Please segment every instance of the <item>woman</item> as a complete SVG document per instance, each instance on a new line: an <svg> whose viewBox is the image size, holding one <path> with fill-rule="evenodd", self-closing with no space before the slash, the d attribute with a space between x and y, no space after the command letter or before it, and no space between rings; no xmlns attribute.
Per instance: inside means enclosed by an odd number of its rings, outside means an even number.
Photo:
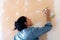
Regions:
<svg viewBox="0 0 60 40"><path fill-rule="evenodd" d="M45 33L46 33L50 30L52 26L50 18L50 10L48 8L45 13L46 15L47 23L43 26L45 27L40 28L36 27L38 28L31 27L33 24L30 19L24 16L21 16L15 23L15 29L14 30L18 29L16 30L20 31L14 36L14 40L39 40L39 37Z"/></svg>

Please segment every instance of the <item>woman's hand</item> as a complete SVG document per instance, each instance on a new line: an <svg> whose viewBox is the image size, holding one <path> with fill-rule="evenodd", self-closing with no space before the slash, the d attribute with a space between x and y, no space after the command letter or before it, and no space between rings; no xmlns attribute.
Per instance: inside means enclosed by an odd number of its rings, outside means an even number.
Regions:
<svg viewBox="0 0 60 40"><path fill-rule="evenodd" d="M51 21L50 16L50 10L48 9L43 10L46 12L44 12L46 15L47 21Z"/></svg>
<svg viewBox="0 0 60 40"><path fill-rule="evenodd" d="M49 9L45 9L45 12L46 16L50 16L50 10Z"/></svg>

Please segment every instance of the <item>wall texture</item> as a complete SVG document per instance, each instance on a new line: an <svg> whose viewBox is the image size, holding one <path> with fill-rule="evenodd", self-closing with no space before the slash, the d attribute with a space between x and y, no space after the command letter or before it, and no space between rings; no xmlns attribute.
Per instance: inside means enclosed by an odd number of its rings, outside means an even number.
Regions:
<svg viewBox="0 0 60 40"><path fill-rule="evenodd" d="M54 8L53 7L53 1L51 0L5 0L4 3L4 7L3 5L4 11L4 12L2 16L1 15L2 19L2 23L3 25L2 26L3 30L2 28L3 36L3 40L13 40L13 38L17 31L12 30L14 29L14 22L21 16L25 16L31 19L33 23L34 24L38 22L39 22L43 25L42 26L46 23L46 18L42 11L44 8L48 7L50 9ZM47 40L47 34L43 34L45 35L41 36L41 40ZM55 20L53 18L52 21L53 26L55 26Z"/></svg>
<svg viewBox="0 0 60 40"><path fill-rule="evenodd" d="M55 23L55 27L54 25L52 29L48 34L48 40L60 40L60 0L53 0L53 5L54 7L53 8L55 12L55 19L54 17Z"/></svg>

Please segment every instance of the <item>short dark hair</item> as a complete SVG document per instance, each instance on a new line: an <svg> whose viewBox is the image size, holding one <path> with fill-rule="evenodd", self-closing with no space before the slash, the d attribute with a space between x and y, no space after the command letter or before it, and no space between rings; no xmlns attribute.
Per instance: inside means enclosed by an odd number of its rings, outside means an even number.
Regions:
<svg viewBox="0 0 60 40"><path fill-rule="evenodd" d="M20 31L24 29L28 27L23 23L28 21L25 19L28 19L24 16L21 16L21 18L20 16L16 22L15 21L15 26L14 30L18 29L16 30Z"/></svg>

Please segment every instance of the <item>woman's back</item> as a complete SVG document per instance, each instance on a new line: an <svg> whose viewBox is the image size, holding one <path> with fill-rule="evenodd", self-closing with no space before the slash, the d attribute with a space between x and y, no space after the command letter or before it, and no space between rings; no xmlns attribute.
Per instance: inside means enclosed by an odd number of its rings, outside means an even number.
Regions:
<svg viewBox="0 0 60 40"><path fill-rule="evenodd" d="M34 36L32 32L33 28L34 27L30 27L32 28L24 29L20 32L19 32L14 36L14 40L38 40L38 36L37 38L34 38Z"/></svg>
<svg viewBox="0 0 60 40"><path fill-rule="evenodd" d="M40 28L36 28L32 27L24 29L16 34L14 37L14 40L40 40L38 39L39 37L39 36L43 35L43 34L48 32L48 30L49 32L52 26L53 25L49 22L47 22L44 27Z"/></svg>

